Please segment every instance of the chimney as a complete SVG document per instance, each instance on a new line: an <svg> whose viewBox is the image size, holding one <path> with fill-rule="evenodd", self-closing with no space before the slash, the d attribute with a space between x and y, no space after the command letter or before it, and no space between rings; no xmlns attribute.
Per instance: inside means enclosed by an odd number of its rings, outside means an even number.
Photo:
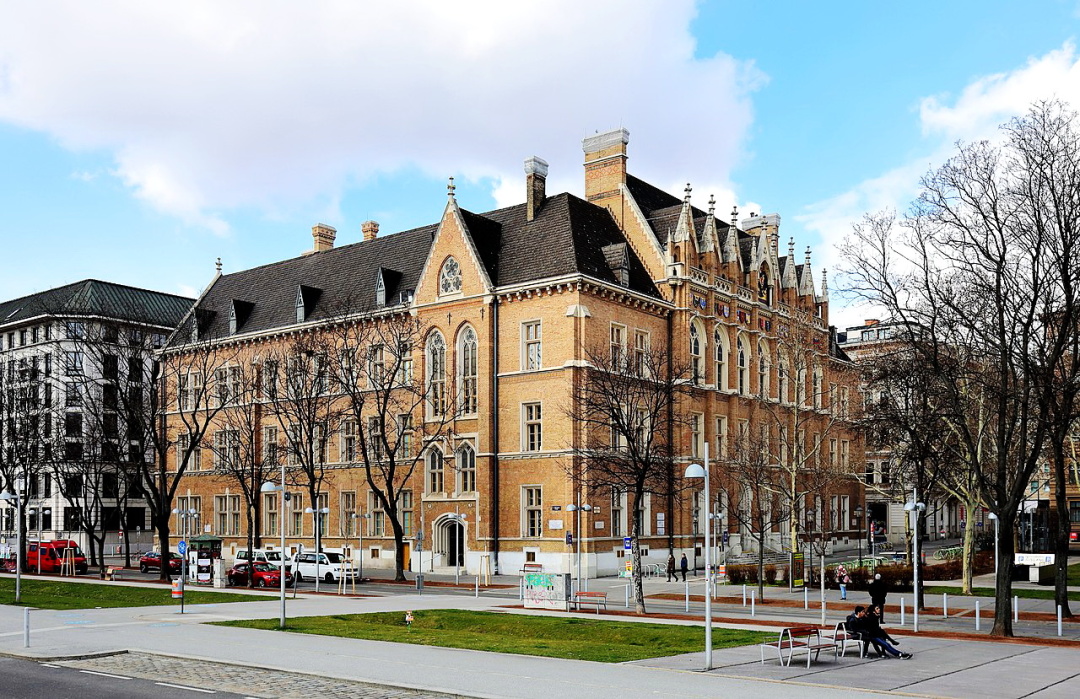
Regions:
<svg viewBox="0 0 1080 699"><path fill-rule="evenodd" d="M865 327L875 326L880 323L880 319L865 319L864 324Z"/></svg>
<svg viewBox="0 0 1080 699"><path fill-rule="evenodd" d="M582 143L585 159L585 189L586 199L591 202L619 195L620 186L626 183L627 146L629 139L628 129L621 128L585 138Z"/></svg>
<svg viewBox="0 0 1080 699"><path fill-rule="evenodd" d="M336 229L326 224L319 223L312 227L312 234L314 241L314 246L313 251L318 252L332 249L336 236Z"/></svg>
<svg viewBox="0 0 1080 699"><path fill-rule="evenodd" d="M379 223L373 220L369 220L362 223L363 240L368 241L376 239L379 229Z"/></svg>
<svg viewBox="0 0 1080 699"><path fill-rule="evenodd" d="M527 199L526 220L531 222L546 198L546 179L548 172L548 163L539 157L533 156L526 159L524 165L526 176Z"/></svg>

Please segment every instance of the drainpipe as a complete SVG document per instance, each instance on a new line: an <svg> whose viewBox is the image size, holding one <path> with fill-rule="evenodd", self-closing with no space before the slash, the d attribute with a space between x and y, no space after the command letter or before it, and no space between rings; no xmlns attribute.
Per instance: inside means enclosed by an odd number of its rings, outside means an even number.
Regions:
<svg viewBox="0 0 1080 699"><path fill-rule="evenodd" d="M493 417L492 428L491 489L492 497L491 528L493 559L492 574L499 574L500 570L499 556L500 552L500 497L501 489L499 477L499 452L500 448L499 427L499 388L498 345L499 331L498 318L499 300L498 295L494 293L491 311L490 331L491 343L491 355L490 359L492 388L491 413Z"/></svg>

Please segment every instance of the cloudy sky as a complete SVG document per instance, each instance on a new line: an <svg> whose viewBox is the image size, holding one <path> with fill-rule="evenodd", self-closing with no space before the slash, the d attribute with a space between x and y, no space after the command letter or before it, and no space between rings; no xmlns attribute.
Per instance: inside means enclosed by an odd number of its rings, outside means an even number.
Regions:
<svg viewBox="0 0 1080 699"><path fill-rule="evenodd" d="M1033 100L1057 95L1080 108L1080 1L1072 0L869 3L582 0L360 3L349 1L77 2L0 0L0 298L7 299L89 277L195 296L212 277L216 257L229 272L297 255L311 247L310 226L320 221L337 227L339 244L360 240L362 220L379 220L383 234L437 221L445 201L446 178L455 176L461 205L478 212L524 200L522 160L536 154L550 162L549 191L583 192L581 137L620 126L630 129L630 171L678 194L689 181L700 207L715 193L720 208L781 214L781 236L814 248L814 267L836 267L835 245L865 211L907 207L921 174L943 161L956 141L993 136L997 124L1024 111ZM860 309L833 310L834 323L857 323Z"/></svg>

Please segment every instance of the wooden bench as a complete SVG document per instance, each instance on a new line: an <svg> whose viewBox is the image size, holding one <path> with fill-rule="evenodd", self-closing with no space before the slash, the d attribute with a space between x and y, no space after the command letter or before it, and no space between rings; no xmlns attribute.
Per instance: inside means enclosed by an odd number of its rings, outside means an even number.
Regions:
<svg viewBox="0 0 1080 699"><path fill-rule="evenodd" d="M578 591L574 593L574 601L576 608L580 610L582 604L593 604L598 615L601 604L606 611L607 597L607 593L603 592L585 591Z"/></svg>
<svg viewBox="0 0 1080 699"><path fill-rule="evenodd" d="M809 668L812 659L816 660L821 650L831 650L834 654L834 658L838 660L838 647L835 641L823 639L817 627L790 627L782 629L777 640L760 644L761 663L764 663L765 648L775 649L782 666L789 666L794 654L798 652L805 652L807 656L807 668ZM783 654L787 652L786 662Z"/></svg>
<svg viewBox="0 0 1080 699"><path fill-rule="evenodd" d="M521 572L524 576L531 573L544 573L543 565L539 563L524 563Z"/></svg>
<svg viewBox="0 0 1080 699"><path fill-rule="evenodd" d="M123 573L124 569L122 567L114 566L108 566L105 572L105 580L123 580Z"/></svg>
<svg viewBox="0 0 1080 699"><path fill-rule="evenodd" d="M831 636L825 636L822 640L834 642L837 646L838 650L838 654L846 657L846 649L848 644L854 644L859 651L860 657L864 657L866 645L859 634L848 631L846 622L842 621L836 624Z"/></svg>

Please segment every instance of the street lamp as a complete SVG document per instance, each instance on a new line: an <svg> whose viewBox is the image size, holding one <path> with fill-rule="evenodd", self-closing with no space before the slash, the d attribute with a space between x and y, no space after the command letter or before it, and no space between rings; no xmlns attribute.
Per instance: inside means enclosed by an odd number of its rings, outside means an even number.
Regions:
<svg viewBox="0 0 1080 699"><path fill-rule="evenodd" d="M362 562L363 552L363 530L364 522L362 521L372 518L370 513L363 514L354 512L350 516L355 524L358 540L357 558L358 562L358 582L362 583L363 576L362 572L363 560Z"/></svg>
<svg viewBox="0 0 1080 699"><path fill-rule="evenodd" d="M913 625L914 631L918 633L919 615L919 541L918 521L919 513L925 510L926 506L924 502L919 502L917 498L917 489L913 489L913 499L905 504L904 508L909 514L914 535L913 540L913 571L914 575L913 586Z"/></svg>
<svg viewBox="0 0 1080 699"><path fill-rule="evenodd" d="M262 484L260 488L262 494L280 492L282 497L279 509L279 524L281 555L280 594L280 613L279 628L284 629L286 621L286 572L285 568L286 554L285 529L285 505L289 498L289 494L285 491L285 471L284 464L282 464L280 485L267 481ZM249 562L254 562L249 557Z"/></svg>
<svg viewBox="0 0 1080 699"><path fill-rule="evenodd" d="M711 522L708 522L705 531L705 550L704 554L706 574L705 593L705 671L711 670L712 660L711 600L712 596L712 574L710 562L710 551L711 543L710 538ZM705 441L704 448L704 466L692 463L685 468L684 478L703 478L705 502L709 511L708 518L712 519L710 492L709 465L709 444Z"/></svg>
<svg viewBox="0 0 1080 699"><path fill-rule="evenodd" d="M589 512L593 509L591 505L585 504L580 505L574 504L566 505L566 511L571 512L576 512L575 552L577 571L577 582L579 591L583 590L582 585L581 548L581 511Z"/></svg>
<svg viewBox="0 0 1080 699"><path fill-rule="evenodd" d="M994 522L994 562L995 584L995 588L997 585L998 565L998 546L1000 521L996 513L990 512L987 517Z"/></svg>
<svg viewBox="0 0 1080 699"><path fill-rule="evenodd" d="M312 514L315 530L316 565L315 584L315 592L319 593L320 576L321 548L321 522L325 521L325 517L330 511L328 507L316 508L307 507L303 512Z"/></svg>
<svg viewBox="0 0 1080 699"><path fill-rule="evenodd" d="M460 563L462 556L462 543L464 536L464 523L467 518L466 514L454 512L446 516L449 519L458 523L460 527L457 539L457 544L455 554L455 585L459 583Z"/></svg>
<svg viewBox="0 0 1080 699"><path fill-rule="evenodd" d="M856 519L859 523L860 534L858 538L858 544L859 568L861 569L863 564L862 557L862 548L861 525L861 521L863 513L863 509L861 505L857 505L853 512Z"/></svg>
<svg viewBox="0 0 1080 699"><path fill-rule="evenodd" d="M9 491L0 492L0 499L7 502L15 507L17 512L17 521L16 526L17 530L16 543L16 578L15 601L18 604L21 600L21 580L22 558L22 518L23 514L19 495L12 493Z"/></svg>

